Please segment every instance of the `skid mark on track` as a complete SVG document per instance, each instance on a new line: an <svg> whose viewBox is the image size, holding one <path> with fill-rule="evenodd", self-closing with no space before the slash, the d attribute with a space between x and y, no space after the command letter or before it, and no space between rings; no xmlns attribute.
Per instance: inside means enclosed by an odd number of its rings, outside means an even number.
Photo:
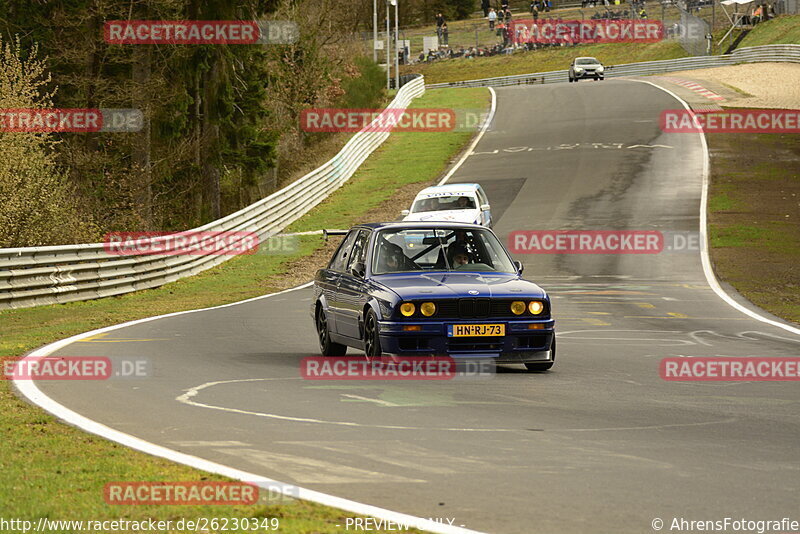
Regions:
<svg viewBox="0 0 800 534"><path fill-rule="evenodd" d="M171 441L170 444L181 447L246 447L251 446L251 444L238 441L210 441L197 440L193 441Z"/></svg>
<svg viewBox="0 0 800 534"><path fill-rule="evenodd" d="M442 475L464 473L472 473L479 469L486 470L497 470L498 466L488 462L456 456L397 440L389 441L320 441L310 442L298 441L278 442L295 447L308 447L329 452L346 455L352 455L359 459L367 459L413 471L417 471L429 474L438 474Z"/></svg>
<svg viewBox="0 0 800 534"><path fill-rule="evenodd" d="M230 455L250 462L254 464L279 473L285 478L289 478L298 483L307 484L345 484L379 482L410 483L425 483L423 479L414 479L382 472L376 472L344 465L340 462L329 462L317 459L272 452L256 449L216 449L215 452Z"/></svg>
<svg viewBox="0 0 800 534"><path fill-rule="evenodd" d="M356 428L387 429L399 430L461 432L512 433L528 433L531 429L521 428L469 428L447 427L426 427L395 425L386 425L368 424L349 421L334 421L311 418L289 416L231 408L206 404L192 400L201 391L217 385L259 381L282 380L278 378L269 379L247 379L212 382L191 388L175 399L179 402L192 406L223 411L227 412L292 422L332 425ZM616 431L657 430L672 428L703 426L728 423L737 419L727 417L726 419L701 422L619 427L583 428L570 428L536 429L536 431L561 432L593 432Z"/></svg>

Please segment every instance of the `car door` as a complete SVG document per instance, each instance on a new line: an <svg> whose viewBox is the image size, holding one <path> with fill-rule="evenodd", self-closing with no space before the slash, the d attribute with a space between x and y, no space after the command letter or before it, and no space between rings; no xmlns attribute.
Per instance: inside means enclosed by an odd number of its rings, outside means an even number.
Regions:
<svg viewBox="0 0 800 534"><path fill-rule="evenodd" d="M337 290L341 276L346 268L354 240L358 234L358 230L352 230L347 235L334 255L327 269L322 270L319 278L317 282L328 305L328 327L331 332L338 332L337 324L341 315L340 305L337 301Z"/></svg>
<svg viewBox="0 0 800 534"><path fill-rule="evenodd" d="M371 232L365 229L360 229L355 239L347 260L347 266L341 274L338 283L336 299L339 310L337 332L341 335L360 340L361 336L359 325L362 310L367 300L367 296L364 291L366 284L364 278L353 274L352 270L356 263L361 262L366 264L369 239Z"/></svg>

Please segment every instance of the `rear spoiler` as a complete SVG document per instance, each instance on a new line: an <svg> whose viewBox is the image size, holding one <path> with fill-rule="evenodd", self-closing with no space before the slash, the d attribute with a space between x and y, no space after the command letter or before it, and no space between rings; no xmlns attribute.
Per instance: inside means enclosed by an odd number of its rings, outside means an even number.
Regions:
<svg viewBox="0 0 800 534"><path fill-rule="evenodd" d="M322 232L326 242L330 236L343 236L348 234L349 230L331 229L323 229Z"/></svg>
<svg viewBox="0 0 800 534"><path fill-rule="evenodd" d="M272 237L296 236L311 235L318 235L322 234L326 242L329 236L347 235L350 230L330 229L324 229L322 230L310 231L287 233L281 233L273 235Z"/></svg>

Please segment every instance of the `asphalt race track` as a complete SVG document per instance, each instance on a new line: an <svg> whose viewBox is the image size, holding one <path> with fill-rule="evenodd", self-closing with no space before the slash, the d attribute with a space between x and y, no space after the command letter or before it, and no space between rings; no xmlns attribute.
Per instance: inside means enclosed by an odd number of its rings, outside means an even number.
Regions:
<svg viewBox="0 0 800 534"><path fill-rule="evenodd" d="M260 475L361 502L422 517L447 518L477 531L564 533L652 532L653 518L708 520L732 518L775 519L798 516L800 487L800 390L795 382L671 382L659 378L659 361L666 356L800 356L800 336L755 320L727 305L707 284L698 250L666 250L650 255L519 255L527 277L540 283L552 296L558 331L558 362L551 372L533 375L511 365L492 378L435 382L311 382L299 378L300 358L319 353L309 309L309 288L220 309L180 315L132 326L64 347L58 355L148 359L155 371L148 379L39 383L39 388L56 401L100 423L160 445ZM662 134L657 123L661 110L681 108L679 101L655 87L636 81L611 80L499 89L496 121L451 181L480 181L492 202L496 232L504 239L513 230L580 229L658 230L697 236L704 153L698 134Z"/></svg>

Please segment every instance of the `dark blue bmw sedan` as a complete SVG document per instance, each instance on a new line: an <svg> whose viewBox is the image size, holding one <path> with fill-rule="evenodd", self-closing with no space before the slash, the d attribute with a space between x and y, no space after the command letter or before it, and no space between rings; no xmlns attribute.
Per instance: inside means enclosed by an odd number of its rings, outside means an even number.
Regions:
<svg viewBox="0 0 800 534"><path fill-rule="evenodd" d="M531 371L543 371L551 368L555 361L556 345L550 300L544 290L534 283L521 278L522 264L513 261L501 242L490 229L471 224L402 222L358 225L349 231L326 268L318 271L315 278L312 310L322 354L326 356L343 356L349 346L364 350L368 358L376 358L385 353L401 356L445 355L453 357L491 358L500 363L524 363Z"/></svg>

